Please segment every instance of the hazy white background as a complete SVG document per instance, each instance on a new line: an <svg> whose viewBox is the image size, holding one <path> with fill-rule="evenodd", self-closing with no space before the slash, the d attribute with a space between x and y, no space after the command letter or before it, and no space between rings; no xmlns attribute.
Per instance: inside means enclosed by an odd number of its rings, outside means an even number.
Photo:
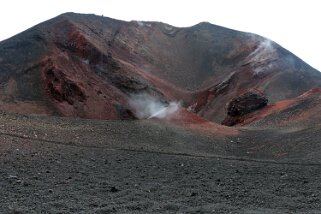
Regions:
<svg viewBox="0 0 321 214"><path fill-rule="evenodd" d="M255 33L270 38L297 55L312 66L321 71L321 61L319 52L321 51L321 1L317 0L199 0L195 1L189 0L110 0L57 0L53 1L45 0L2 0L0 3L0 41L10 37L32 26L65 12L92 13L118 19L126 20L161 21L176 26L184 27L193 25L202 21L206 21L233 29Z"/></svg>

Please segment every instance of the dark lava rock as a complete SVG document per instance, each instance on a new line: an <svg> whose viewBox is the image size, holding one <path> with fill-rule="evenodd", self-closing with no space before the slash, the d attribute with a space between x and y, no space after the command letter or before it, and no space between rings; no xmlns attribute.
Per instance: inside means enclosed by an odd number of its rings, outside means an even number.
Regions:
<svg viewBox="0 0 321 214"><path fill-rule="evenodd" d="M267 105L268 101L268 99L264 96L254 92L248 92L236 98L232 99L227 108L227 113L228 115L233 117L238 116L242 116L246 114L250 113L263 107Z"/></svg>
<svg viewBox="0 0 321 214"><path fill-rule="evenodd" d="M268 101L268 99L263 95L252 91L244 94L231 100L228 105L227 108L227 115L224 120L223 119L222 125L231 126L235 125L242 122L242 121L241 117L247 114L255 111L262 108L267 105Z"/></svg>
<svg viewBox="0 0 321 214"><path fill-rule="evenodd" d="M115 187L111 187L110 192L114 193L119 191L119 189Z"/></svg>
<svg viewBox="0 0 321 214"><path fill-rule="evenodd" d="M192 192L190 196L193 197L199 195L195 192Z"/></svg>

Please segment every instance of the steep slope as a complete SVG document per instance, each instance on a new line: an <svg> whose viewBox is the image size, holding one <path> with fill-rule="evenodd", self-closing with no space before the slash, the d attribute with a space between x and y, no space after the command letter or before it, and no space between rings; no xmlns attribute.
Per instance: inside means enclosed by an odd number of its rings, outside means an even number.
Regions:
<svg viewBox="0 0 321 214"><path fill-rule="evenodd" d="M36 26L18 35L0 43L0 109L15 112L106 119L135 119L134 110L128 101L135 94L145 94L159 99L164 105L172 100L181 100L184 108L208 120L220 123L226 118L227 112L226 108L230 101L251 91L256 91L267 99L269 104L282 100L296 97L310 89L321 85L321 74L289 52L273 42L256 35L235 31L207 23L203 23L187 28L180 28L157 22L125 22L98 16L66 13Z"/></svg>

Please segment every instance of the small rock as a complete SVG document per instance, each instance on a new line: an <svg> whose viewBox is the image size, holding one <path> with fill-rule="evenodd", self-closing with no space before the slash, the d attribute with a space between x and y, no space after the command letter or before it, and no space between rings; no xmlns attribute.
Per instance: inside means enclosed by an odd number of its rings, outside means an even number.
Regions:
<svg viewBox="0 0 321 214"><path fill-rule="evenodd" d="M9 175L9 177L7 178L11 179L15 179L19 178L15 175Z"/></svg>
<svg viewBox="0 0 321 214"><path fill-rule="evenodd" d="M110 192L113 192L114 193L119 191L120 190L115 187L111 187Z"/></svg>
<svg viewBox="0 0 321 214"><path fill-rule="evenodd" d="M198 194L194 192L192 194L191 192L191 197L197 196Z"/></svg>

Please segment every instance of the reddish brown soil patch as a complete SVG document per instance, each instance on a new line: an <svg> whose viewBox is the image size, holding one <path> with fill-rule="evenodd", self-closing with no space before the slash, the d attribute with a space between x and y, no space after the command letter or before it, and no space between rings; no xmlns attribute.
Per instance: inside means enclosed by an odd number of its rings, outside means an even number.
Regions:
<svg viewBox="0 0 321 214"><path fill-rule="evenodd" d="M238 133L237 129L229 127L224 126L207 120L201 117L194 113L190 112L184 108L180 108L177 112L173 114L166 118L165 119L170 122L179 126L186 127L199 132L215 133L215 134L224 136L229 135L234 135Z"/></svg>

